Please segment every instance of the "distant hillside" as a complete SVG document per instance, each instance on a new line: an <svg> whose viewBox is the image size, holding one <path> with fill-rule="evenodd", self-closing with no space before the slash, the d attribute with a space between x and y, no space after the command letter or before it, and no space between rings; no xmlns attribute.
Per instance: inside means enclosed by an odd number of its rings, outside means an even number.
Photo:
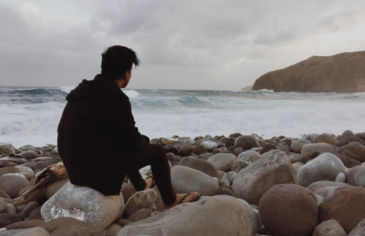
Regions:
<svg viewBox="0 0 365 236"><path fill-rule="evenodd" d="M365 92L365 51L359 51L361 52L343 53L332 56L313 56L308 59L283 69L270 72L263 75L255 81L252 90L268 89L277 92L281 91L286 92L296 91L297 92L337 92L342 93Z"/></svg>

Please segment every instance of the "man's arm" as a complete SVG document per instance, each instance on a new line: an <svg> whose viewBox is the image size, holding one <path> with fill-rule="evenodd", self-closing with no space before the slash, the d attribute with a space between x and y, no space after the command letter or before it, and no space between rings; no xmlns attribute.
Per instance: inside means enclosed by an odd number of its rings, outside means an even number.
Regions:
<svg viewBox="0 0 365 236"><path fill-rule="evenodd" d="M129 101L128 97L123 97L115 100L112 105L110 109L112 108L110 120L108 117L108 123L113 133L119 138L122 145L129 149L142 149L148 145L150 141L148 137L140 134L135 124L134 118L132 114L130 101Z"/></svg>

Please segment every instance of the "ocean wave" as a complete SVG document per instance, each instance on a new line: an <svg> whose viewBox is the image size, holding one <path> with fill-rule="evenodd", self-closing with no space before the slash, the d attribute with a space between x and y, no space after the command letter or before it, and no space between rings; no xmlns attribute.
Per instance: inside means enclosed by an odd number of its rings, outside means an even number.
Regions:
<svg viewBox="0 0 365 236"><path fill-rule="evenodd" d="M138 91L132 90L123 90L124 93L130 98L135 98L139 96L141 94L137 92Z"/></svg>
<svg viewBox="0 0 365 236"><path fill-rule="evenodd" d="M59 87L60 90L68 94L68 93L72 92L70 91L72 90L76 87L74 86L63 86Z"/></svg>

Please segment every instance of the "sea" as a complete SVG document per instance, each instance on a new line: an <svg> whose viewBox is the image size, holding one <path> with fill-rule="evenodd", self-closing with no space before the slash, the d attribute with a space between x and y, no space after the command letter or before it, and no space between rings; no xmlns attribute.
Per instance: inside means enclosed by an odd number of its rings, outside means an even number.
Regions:
<svg viewBox="0 0 365 236"><path fill-rule="evenodd" d="M242 134L256 134L266 138L283 135L288 137L297 138L305 134L318 133L331 133L337 135L348 129L354 132L365 132L365 93L353 93L349 94L337 93L316 93L274 92L269 90L251 91L195 90L155 90L125 89L124 91L130 99L135 120L140 132L152 138L164 137L169 138L175 135L192 138L208 135L226 135L238 132ZM39 146L57 143L57 128L66 102L65 97L75 87L0 87L0 142L8 142L17 147L28 144Z"/></svg>

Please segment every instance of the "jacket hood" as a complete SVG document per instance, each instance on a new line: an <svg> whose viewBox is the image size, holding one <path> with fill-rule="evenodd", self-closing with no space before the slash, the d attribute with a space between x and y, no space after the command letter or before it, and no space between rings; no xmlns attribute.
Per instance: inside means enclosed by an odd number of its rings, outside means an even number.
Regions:
<svg viewBox="0 0 365 236"><path fill-rule="evenodd" d="M126 96L115 82L106 78L99 74L97 75L96 75L94 79L89 81L84 79L81 83L66 96L66 100L71 102L89 98L102 97L109 96L114 96L118 97L122 96Z"/></svg>

